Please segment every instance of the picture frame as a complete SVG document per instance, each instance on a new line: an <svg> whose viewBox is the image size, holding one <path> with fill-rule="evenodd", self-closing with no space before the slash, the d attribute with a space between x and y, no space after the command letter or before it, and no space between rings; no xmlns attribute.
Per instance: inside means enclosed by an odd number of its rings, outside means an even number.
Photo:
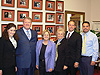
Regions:
<svg viewBox="0 0 100 75"><path fill-rule="evenodd" d="M51 41L53 42L56 41L56 37L51 37L50 40Z"/></svg>
<svg viewBox="0 0 100 75"><path fill-rule="evenodd" d="M7 24L3 24L2 23L1 28L3 34L3 30L4 32L6 25L7 27Z"/></svg>
<svg viewBox="0 0 100 75"><path fill-rule="evenodd" d="M17 11L17 16L18 14L17 18L17 21L20 22L22 22L25 17L29 17L29 11Z"/></svg>
<svg viewBox="0 0 100 75"><path fill-rule="evenodd" d="M56 31L60 28L64 28L64 26L62 25L57 25L56 27Z"/></svg>
<svg viewBox="0 0 100 75"><path fill-rule="evenodd" d="M63 12L64 10L64 1L56 1L56 11L60 11Z"/></svg>
<svg viewBox="0 0 100 75"><path fill-rule="evenodd" d="M32 12L32 21L35 22L42 22L42 12Z"/></svg>
<svg viewBox="0 0 100 75"><path fill-rule="evenodd" d="M55 1L46 1L46 8L44 9L48 10L53 11L55 10Z"/></svg>
<svg viewBox="0 0 100 75"><path fill-rule="evenodd" d="M43 39L42 38L42 37L38 37L38 41Z"/></svg>
<svg viewBox="0 0 100 75"><path fill-rule="evenodd" d="M32 0L32 9L35 9L42 10L42 0Z"/></svg>
<svg viewBox="0 0 100 75"><path fill-rule="evenodd" d="M12 10L2 9L2 21L14 21L14 13L15 15L14 10Z"/></svg>
<svg viewBox="0 0 100 75"><path fill-rule="evenodd" d="M17 0L17 8L29 8L29 0Z"/></svg>
<svg viewBox="0 0 100 75"><path fill-rule="evenodd" d="M55 35L55 25L45 25L45 29L49 30L51 34L51 35Z"/></svg>
<svg viewBox="0 0 100 75"><path fill-rule="evenodd" d="M42 30L43 28L42 27L44 26L40 25L32 25L32 29L36 31L38 35L41 35L42 34Z"/></svg>
<svg viewBox="0 0 100 75"><path fill-rule="evenodd" d="M55 13L46 13L46 22L54 23L55 21Z"/></svg>
<svg viewBox="0 0 100 75"><path fill-rule="evenodd" d="M64 24L64 13L56 13L56 24Z"/></svg>
<svg viewBox="0 0 100 75"><path fill-rule="evenodd" d="M17 25L17 29L19 29L23 27L23 25Z"/></svg>
<svg viewBox="0 0 100 75"><path fill-rule="evenodd" d="M4 6L10 7L14 7L15 3L15 0L2 0L1 5Z"/></svg>
<svg viewBox="0 0 100 75"><path fill-rule="evenodd" d="M95 30L95 32L100 32L100 21L92 21L93 26L92 24L92 30Z"/></svg>

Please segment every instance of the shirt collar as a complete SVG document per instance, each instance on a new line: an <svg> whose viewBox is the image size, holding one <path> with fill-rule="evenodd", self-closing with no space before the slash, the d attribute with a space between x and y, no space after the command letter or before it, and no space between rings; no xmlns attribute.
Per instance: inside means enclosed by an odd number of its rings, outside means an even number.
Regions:
<svg viewBox="0 0 100 75"><path fill-rule="evenodd" d="M90 32L89 30L87 33L84 33L83 31L82 35L86 35L85 34L88 36Z"/></svg>
<svg viewBox="0 0 100 75"><path fill-rule="evenodd" d="M26 32L29 31L30 33L30 29L28 30L26 30L23 26L23 30Z"/></svg>
<svg viewBox="0 0 100 75"><path fill-rule="evenodd" d="M68 33L72 34L74 31L74 30L71 32L68 31Z"/></svg>

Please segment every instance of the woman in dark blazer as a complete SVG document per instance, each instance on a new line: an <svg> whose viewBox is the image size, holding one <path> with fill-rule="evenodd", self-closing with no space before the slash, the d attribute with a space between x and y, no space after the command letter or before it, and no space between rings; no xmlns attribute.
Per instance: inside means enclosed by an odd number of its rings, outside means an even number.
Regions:
<svg viewBox="0 0 100 75"><path fill-rule="evenodd" d="M67 44L66 39L64 37L65 33L63 28L59 28L57 31L57 40L55 41L56 45L56 52L55 65L55 72L54 70L55 75L65 75L65 74L64 70L68 68L68 63L69 65L68 61L68 57L67 54L68 56Z"/></svg>
<svg viewBox="0 0 100 75"><path fill-rule="evenodd" d="M17 45L18 37L16 33L16 27L13 23L9 23L5 29L3 33L1 38L0 39L0 75L15 75L15 69L16 63L15 58L16 60L16 54L15 56L16 52L16 49Z"/></svg>
<svg viewBox="0 0 100 75"><path fill-rule="evenodd" d="M37 43L36 50L36 68L39 69L39 75L52 75L52 71L54 70L55 58L56 48L55 43L49 40L50 38L50 32L48 30L44 30L42 34L43 40L39 40Z"/></svg>

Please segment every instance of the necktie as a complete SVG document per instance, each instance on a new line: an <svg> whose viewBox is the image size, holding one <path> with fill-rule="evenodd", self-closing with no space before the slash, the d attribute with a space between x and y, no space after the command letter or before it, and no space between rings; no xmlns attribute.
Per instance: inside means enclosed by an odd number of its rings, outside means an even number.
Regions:
<svg viewBox="0 0 100 75"><path fill-rule="evenodd" d="M85 47L86 38L86 34L85 33L82 45L82 52L84 56L86 50Z"/></svg>
<svg viewBox="0 0 100 75"><path fill-rule="evenodd" d="M27 36L30 41L30 35L28 30L27 32Z"/></svg>
<svg viewBox="0 0 100 75"><path fill-rule="evenodd" d="M67 39L68 41L70 34L69 32Z"/></svg>

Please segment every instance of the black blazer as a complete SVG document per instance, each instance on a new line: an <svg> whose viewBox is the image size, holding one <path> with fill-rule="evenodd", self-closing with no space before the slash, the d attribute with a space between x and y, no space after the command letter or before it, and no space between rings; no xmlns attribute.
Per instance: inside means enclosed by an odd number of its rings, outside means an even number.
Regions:
<svg viewBox="0 0 100 75"><path fill-rule="evenodd" d="M11 42L9 41L11 40L5 40L2 36L0 39L0 70L3 70L1 69L11 67L16 65L15 56L15 52L16 54L15 49Z"/></svg>
<svg viewBox="0 0 100 75"><path fill-rule="evenodd" d="M82 41L82 36L78 33L74 31L70 37L67 41L68 48L69 50L69 55L68 53L69 57L70 65L72 65L76 62L79 62L81 55ZM66 34L65 37L66 39L67 32L66 30Z"/></svg>
<svg viewBox="0 0 100 75"><path fill-rule="evenodd" d="M67 67L69 63L68 60L69 62L68 58L69 60L68 55L69 52L68 52L66 39L65 38L61 40L60 43L62 44L58 45L57 51L58 49L58 57L56 62L55 71L62 71L65 64ZM57 44L58 39L57 41L56 39L55 43Z"/></svg>

